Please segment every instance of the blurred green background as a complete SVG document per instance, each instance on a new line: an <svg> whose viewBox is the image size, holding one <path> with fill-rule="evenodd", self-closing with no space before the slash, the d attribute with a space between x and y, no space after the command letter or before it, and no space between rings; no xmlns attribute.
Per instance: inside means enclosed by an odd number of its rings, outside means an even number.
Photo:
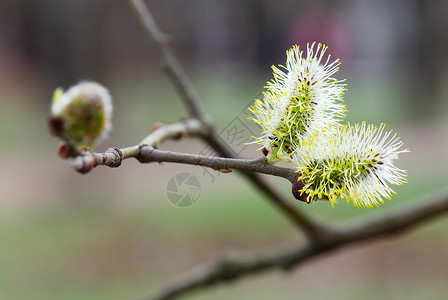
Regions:
<svg viewBox="0 0 448 300"><path fill-rule="evenodd" d="M82 79L96 80L108 87L114 99L114 130L108 140L97 147L97 151L136 144L146 135L151 124L176 122L187 115L174 90L164 75L154 45L139 28L125 1L3 0L0 4L0 299L131 299L157 290L172 278L209 258L231 249L257 250L287 242L303 243L303 237L250 185L235 172L212 177L197 167L165 164L143 165L128 160L118 169L98 168L86 176L75 173L56 154L57 141L48 134L46 125L53 90L59 86L66 88ZM373 217L446 187L448 160L448 71L448 23L448 5L446 1L239 1L153 1L147 2L163 30L172 35L174 47L219 130L224 129L236 116L254 132L258 129L245 120L244 108L258 95L271 76L271 64L284 64L286 50L294 44L304 45L315 40L328 44L330 53L343 61L337 78L347 78L348 90L345 98L350 122L385 123L399 135L412 152L401 156L398 166L409 171L408 184L395 189L399 193L377 209L356 209L342 201L333 208L327 202L310 205L294 202L297 207L318 218L335 224L355 218ZM448 263L447 218L442 218L399 238L379 240L348 247L310 261L291 273L271 272L190 295L182 299L386 299L444 299L448 297ZM167 200L166 191L168 180L180 172L192 173L201 183L201 192L198 202L187 208L176 207ZM196 153L203 151L205 146L198 141L185 139L179 142L167 142L161 148ZM269 178L293 200L288 182L274 178ZM246 157L259 157L254 147L246 147L240 154Z"/></svg>

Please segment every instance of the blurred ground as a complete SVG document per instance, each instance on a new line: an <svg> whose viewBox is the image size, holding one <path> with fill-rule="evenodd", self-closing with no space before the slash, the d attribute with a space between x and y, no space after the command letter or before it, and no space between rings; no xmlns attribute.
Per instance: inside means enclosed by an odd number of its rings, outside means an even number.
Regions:
<svg viewBox="0 0 448 300"><path fill-rule="evenodd" d="M151 42L139 42L126 51L128 40L147 39L135 29L132 16L117 9L105 15L111 20L120 19L130 34L116 33L117 27L95 26L93 40L107 43L108 48L75 43L79 52L74 61L83 63L73 73L55 72L48 58L33 60L1 40L14 30L3 30L0 26L0 299L131 299L157 289L170 279L203 261L229 249L255 250L288 242L301 242L302 238L276 210L235 172L211 177L200 168L176 165L141 165L134 161L127 161L118 169L98 168L88 175L77 174L55 155L58 141L48 134L46 125L52 92L59 84L67 88L68 80L88 78L98 80L109 88L114 98L114 130L109 139L96 149L102 152L110 146L121 147L136 144L146 135L151 124L157 122L172 123L186 116L175 92L161 71L158 59ZM446 238L448 219L444 217L397 239L386 239L354 246L315 259L289 274L271 272L191 295L182 299L296 299L298 295L305 299L443 299L448 297L448 242ZM417 97L420 105L431 107L423 115L417 115L412 98L425 81L413 85L402 75L408 71L389 66L396 56L383 57L361 42L368 52L342 61L344 68L338 78L347 78L348 88L345 99L349 111L347 120L351 122L385 123L399 135L411 152L400 157L399 167L408 170L408 184L396 189L398 194L378 208L368 210L355 208L342 202L333 208L327 203L307 205L295 201L297 206L317 218L333 223L382 214L393 208L414 201L419 197L446 188L448 161L448 89L442 88L435 95ZM241 45L242 54L229 51L221 62L220 38L213 54L192 51L194 38L181 35L189 27L181 22L167 25L172 18L160 18L162 23L173 31L177 48L197 90L221 131L236 117L252 130L258 130L245 119L244 108L258 95L271 75L269 53L261 53L260 66L235 59L252 52ZM201 194L197 203L188 208L175 207L166 197L166 185L172 176L186 171L197 177L201 185ZM365 27L356 35L383 49L389 44L377 41L381 28L374 33L358 12L367 1L358 1L353 13ZM205 146L194 140L165 143L161 148L196 153L203 151ZM281 180L270 178L286 195L290 195L290 185ZM156 8L166 15L173 5L155 1ZM260 154L250 147L241 152L245 157L256 157ZM283 55L286 48L281 42L270 46ZM83 55L91 47L101 52L96 56ZM80 33L89 31L87 22L75 36L82 41ZM437 75L443 88L447 77ZM207 41L213 45L214 35L209 33ZM190 16L188 25L200 23ZM214 20L211 14L204 17L208 23ZM239 39L245 39L244 32L238 32ZM148 50L149 59L140 62ZM114 3L117 8L127 8L122 4ZM4 21L7 10L0 10ZM100 8L92 8L91 15Z"/></svg>

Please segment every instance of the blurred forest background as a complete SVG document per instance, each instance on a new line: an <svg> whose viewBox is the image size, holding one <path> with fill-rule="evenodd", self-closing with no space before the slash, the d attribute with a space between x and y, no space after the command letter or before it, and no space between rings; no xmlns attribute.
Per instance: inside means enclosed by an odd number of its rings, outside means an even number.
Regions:
<svg viewBox="0 0 448 300"><path fill-rule="evenodd" d="M154 291L170 278L227 249L255 250L287 241L300 242L301 238L292 226L237 174L207 174L200 168L178 165L140 165L135 161L127 161L118 169L98 168L88 175L77 174L55 155L58 141L48 134L46 124L53 90L58 86L66 88L84 79L96 80L109 88L115 103L113 134L96 150L137 144L146 134L151 124L176 122L187 114L162 70L155 46L140 28L126 2L119 0L1 0L0 5L0 299L132 299L149 291ZM448 157L448 1L439 0L257 1L170 1L155 0L147 2L162 30L170 35L176 52L220 130L226 128L236 117L256 133L257 128L245 120L245 109L272 76L270 65L285 64L285 51L293 45L317 41L327 44L333 57L343 61L337 78L347 78L348 90L344 99L349 109L347 120L353 122L385 123L399 135L412 152L401 156L398 166L409 171L408 184L395 190L399 193L377 209L355 209L342 201L333 208L327 203L307 204L296 202L297 206L318 218L330 222L341 222L353 218L381 214L393 207L405 205L420 196L446 187ZM295 299L299 294L305 299L440 299L448 297L448 242L446 238L448 222L445 218L395 240L377 241L336 252L314 260L288 275L275 272L243 280L190 296L184 299ZM187 208L176 207L166 199L166 186L169 179L181 172L193 174L201 183L201 194L197 203ZM205 147L195 140L165 143L161 148L198 153ZM272 178L281 190L290 194L289 183ZM252 147L246 147L240 154L247 157L259 157Z"/></svg>

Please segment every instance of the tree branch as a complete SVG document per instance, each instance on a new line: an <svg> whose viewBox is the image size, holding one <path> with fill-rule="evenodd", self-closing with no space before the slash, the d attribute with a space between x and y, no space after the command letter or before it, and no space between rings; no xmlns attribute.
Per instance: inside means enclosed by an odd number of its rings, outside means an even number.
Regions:
<svg viewBox="0 0 448 300"><path fill-rule="evenodd" d="M447 191L430 196L427 196L411 204L403 205L392 212L386 215L376 217L369 220L365 220L354 221L342 226L340 230L344 234L339 239L344 241L346 243L353 241L372 238L382 235L391 235L409 229L429 220L444 214L448 212L448 191Z"/></svg>
<svg viewBox="0 0 448 300"><path fill-rule="evenodd" d="M170 46L168 36L160 30L154 18L142 0L127 0L136 14L142 26L156 43L160 54L163 60L166 70L174 85L177 89L182 98L190 116L198 119L206 124L210 124L211 120L199 101L197 94L173 52Z"/></svg>
<svg viewBox="0 0 448 300"><path fill-rule="evenodd" d="M296 181L298 176L294 169L280 167L268 164L265 158L255 159L256 160L215 157L159 150L145 144L137 146L129 147L124 149L110 148L104 153L87 152L84 154L76 157L72 163L72 167L84 171L86 165L92 160L95 162L95 166L100 165L111 167L117 167L121 165L122 161L126 158L134 157L142 163L160 162L165 162L187 164L208 167L228 174L233 169L243 170L249 172L256 172L285 178L292 183Z"/></svg>
<svg viewBox="0 0 448 300"><path fill-rule="evenodd" d="M161 125L141 141L139 145L157 146L164 141L168 139L179 139L184 136L201 136L205 134L205 130L202 123L196 119L189 119L187 120L169 125Z"/></svg>
<svg viewBox="0 0 448 300"><path fill-rule="evenodd" d="M116 148L110 148L104 153L98 153L91 151L80 151L74 146L68 143L64 145L69 149L62 149L67 153L72 153L71 148L73 148L77 150L72 157L71 166L77 171L81 173L86 173L90 171L95 167L99 165L103 165L111 167L116 167L120 166L123 160L129 158L136 158L139 154L140 148L145 145L154 147L168 139L178 139L184 136L200 136L204 134L203 124L199 121L195 119L190 119L182 122L166 125L159 124L157 128L155 129L137 145L120 149ZM59 154L63 157L66 156Z"/></svg>
<svg viewBox="0 0 448 300"><path fill-rule="evenodd" d="M401 233L429 220L448 212L448 190L441 194L424 198L410 206L396 209L387 215L373 218L335 229L333 233L321 239L319 244L310 241L305 245L274 249L257 254L231 254L205 263L195 268L172 282L154 296L142 298L146 300L168 300L204 288L274 269L289 270L314 257L337 248L371 239L379 238L386 235Z"/></svg>
<svg viewBox="0 0 448 300"><path fill-rule="evenodd" d="M298 176L294 169L275 166L267 163L265 157L253 160L233 158L215 157L197 155L175 152L159 150L149 146L142 146L137 158L141 163L162 162L168 162L186 164L208 167L226 173L231 172L232 169L236 169L251 172L256 172L276 176L282 177L288 180L292 183L296 181Z"/></svg>

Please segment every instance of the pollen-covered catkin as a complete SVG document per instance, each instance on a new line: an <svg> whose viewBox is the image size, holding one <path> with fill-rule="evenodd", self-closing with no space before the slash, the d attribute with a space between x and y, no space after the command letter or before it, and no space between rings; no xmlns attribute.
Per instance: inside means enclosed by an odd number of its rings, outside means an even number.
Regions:
<svg viewBox="0 0 448 300"><path fill-rule="evenodd" d="M338 70L340 63L338 59L330 62L331 56L325 56L327 46L314 43L307 46L306 56L296 45L287 51L287 59L286 66L272 67L274 79L266 84L266 90L263 94L263 100L256 99L254 105L250 109L252 115L247 117L261 126L262 131L260 136L255 138L253 142L262 145L267 151L267 159L269 163L273 163L284 158L288 158L302 142L317 132L331 125L335 125L344 117L345 107L342 103L342 99L345 88L344 80L338 80L332 77Z"/></svg>
<svg viewBox="0 0 448 300"><path fill-rule="evenodd" d="M399 154L410 150L400 150L403 144L398 137L390 132L384 132L385 125L377 126L363 124L359 125L340 125L333 131L323 131L318 138L311 141L293 157L300 175L297 179L302 182L299 191L293 191L308 202L318 199L327 199L334 205L338 196L359 207L368 207L377 206L383 202L383 198L389 199L394 192L387 184L400 185L406 182L406 171L399 169L394 164Z"/></svg>

